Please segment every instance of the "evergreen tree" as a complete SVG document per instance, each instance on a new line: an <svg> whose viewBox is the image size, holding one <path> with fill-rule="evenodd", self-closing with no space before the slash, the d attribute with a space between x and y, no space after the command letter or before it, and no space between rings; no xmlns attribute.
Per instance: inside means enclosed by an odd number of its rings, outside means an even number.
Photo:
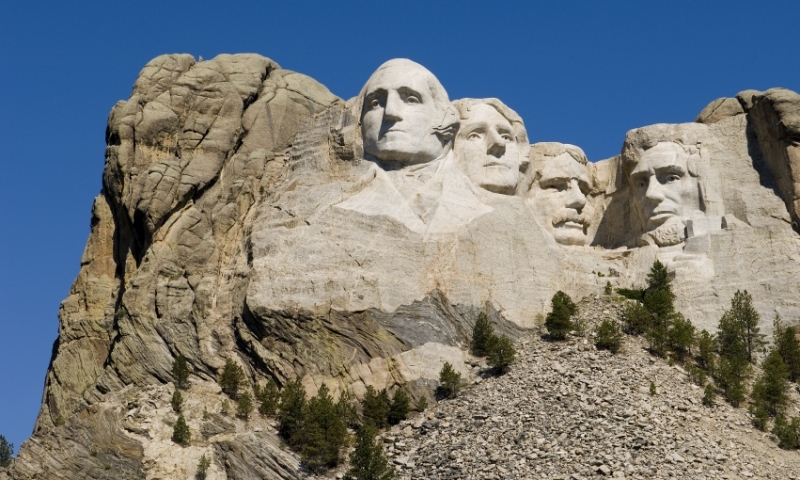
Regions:
<svg viewBox="0 0 800 480"><path fill-rule="evenodd" d="M346 473L342 480L395 480L395 473L394 469L388 461L383 451L383 447L380 443L376 443L375 438L377 434L377 428L368 421L357 433L354 451L350 455L350 468Z"/></svg>
<svg viewBox="0 0 800 480"><path fill-rule="evenodd" d="M455 371L449 362L446 362L440 372L439 379L440 384L436 392L443 398L452 398L457 395L461 388L461 374Z"/></svg>
<svg viewBox="0 0 800 480"><path fill-rule="evenodd" d="M176 389L173 394L171 402L171 405L174 412L180 413L182 409L183 401L182 395L178 389Z"/></svg>
<svg viewBox="0 0 800 480"><path fill-rule="evenodd" d="M794 417L788 422L784 417L780 416L775 418L775 423L772 432L779 440L779 447L783 449L796 449L800 448L800 418Z"/></svg>
<svg viewBox="0 0 800 480"><path fill-rule="evenodd" d="M191 437L191 433L183 415L179 415L179 416L173 428L172 441L184 447L189 445Z"/></svg>
<svg viewBox="0 0 800 480"><path fill-rule="evenodd" d="M615 353L621 348L623 336L618 323L612 320L605 319L595 328L595 344L596 348L601 350L605 349Z"/></svg>
<svg viewBox="0 0 800 480"><path fill-rule="evenodd" d="M690 321L686 319L679 313L674 313L671 318L671 323L667 339L669 348L675 355L678 360L682 361L688 356L695 341L695 328Z"/></svg>
<svg viewBox="0 0 800 480"><path fill-rule="evenodd" d="M245 376L244 372L240 366L230 359L228 358L218 381L222 391L232 399L237 400L239 391L245 381Z"/></svg>
<svg viewBox="0 0 800 480"><path fill-rule="evenodd" d="M355 403L353 401L348 391L345 389L341 393L336 405L337 414L344 420L347 426L353 428L358 425L359 418Z"/></svg>
<svg viewBox="0 0 800 480"><path fill-rule="evenodd" d="M14 449L14 445L8 442L6 438L2 435L0 435L0 468L4 467L8 467L11 463L13 456Z"/></svg>
<svg viewBox="0 0 800 480"><path fill-rule="evenodd" d="M666 267L658 260L656 260L651 267L650 273L647 276L648 287L645 290L645 297L648 292L657 291L666 291L671 292L671 282Z"/></svg>
<svg viewBox="0 0 800 480"><path fill-rule="evenodd" d="M195 480L206 480L207 476L208 469L210 468L211 464L210 459L209 461L204 453L200 458L195 476Z"/></svg>
<svg viewBox="0 0 800 480"><path fill-rule="evenodd" d="M280 392L274 381L269 379L263 387L262 386L256 385L254 389L255 398L258 403L258 410L261 415L268 416L274 415L280 400Z"/></svg>
<svg viewBox="0 0 800 480"><path fill-rule="evenodd" d="M408 418L408 414L410 410L410 397L401 389L397 389L394 394L391 403L388 413L388 423L391 425L395 425Z"/></svg>
<svg viewBox="0 0 800 480"><path fill-rule="evenodd" d="M744 355L748 362L754 363L754 353L765 344L758 325L760 317L752 304L752 297L745 291L737 291L731 302L731 308L723 314L720 324L720 333L718 334L720 353L728 356L732 354Z"/></svg>
<svg viewBox="0 0 800 480"><path fill-rule="evenodd" d="M778 351L784 362L788 366L789 380L793 382L800 380L800 341L798 341L795 328L790 326L783 326L780 316L776 315L774 323L774 333L775 347Z"/></svg>
<svg viewBox="0 0 800 480"><path fill-rule="evenodd" d="M697 359L698 366L710 372L713 372L715 364L714 359L714 353L717 349L717 344L716 337L710 334L707 330L703 329L696 337L696 343L698 352Z"/></svg>
<svg viewBox="0 0 800 480"><path fill-rule="evenodd" d="M487 359L487 364L495 368L498 372L503 373L507 371L510 365L515 360L516 351L511 340L505 334L500 337L494 337L490 344L490 348Z"/></svg>
<svg viewBox="0 0 800 480"><path fill-rule="evenodd" d="M653 315L642 304L636 301L626 303L623 313L624 326L625 332L631 335L640 335L645 333L650 329L653 322Z"/></svg>
<svg viewBox="0 0 800 480"><path fill-rule="evenodd" d="M672 315L667 315L661 316L657 315L653 315L653 320L650 329L644 334L649 343L651 352L659 356L665 356L669 343L669 328L671 324L671 319Z"/></svg>
<svg viewBox="0 0 800 480"><path fill-rule="evenodd" d="M388 418L390 407L390 402L385 388L378 392L371 386L367 386L366 392L362 402L362 415L365 421L371 421L379 429L385 428L388 424Z"/></svg>
<svg viewBox="0 0 800 480"><path fill-rule="evenodd" d="M303 433L302 460L311 471L318 472L324 467L332 467L339 463L341 449L345 446L347 435L347 429L345 421L339 414L327 387L323 382L316 396L309 399L305 407Z"/></svg>
<svg viewBox="0 0 800 480"><path fill-rule="evenodd" d="M749 374L749 364L745 356L721 356L719 362L719 366L715 373L717 383L722 390L725 398L730 404L736 407L740 402L744 400L746 394L745 381Z"/></svg>
<svg viewBox="0 0 800 480"><path fill-rule="evenodd" d="M172 369L173 380L176 388L184 390L188 388L189 366L186 357L181 354L174 361Z"/></svg>
<svg viewBox="0 0 800 480"><path fill-rule="evenodd" d="M604 288L604 294L606 295L610 295L613 293L613 289L611 284L608 280Z"/></svg>
<svg viewBox="0 0 800 480"><path fill-rule="evenodd" d="M577 306L567 294L561 291L557 291L551 301L552 310L547 314L545 321L545 325L551 338L557 340L564 340L567 334L573 327L571 317L577 313Z"/></svg>
<svg viewBox="0 0 800 480"><path fill-rule="evenodd" d="M704 395L702 399L702 404L707 407L713 407L715 404L716 395L716 391L713 385L709 383L705 387L704 391Z"/></svg>
<svg viewBox="0 0 800 480"><path fill-rule="evenodd" d="M288 382L281 393L281 398L277 417L278 423L278 430L280 434L292 448L299 448L302 443L302 429L304 421L303 415L306 402L305 394L305 390L299 378L291 382Z"/></svg>
<svg viewBox="0 0 800 480"><path fill-rule="evenodd" d="M253 409L253 403L251 394L248 392L243 392L239 397L237 401L237 416L245 420L249 420L249 416Z"/></svg>
<svg viewBox="0 0 800 480"><path fill-rule="evenodd" d="M789 388L788 381L789 371L780 354L774 347L762 363L762 375L755 381L751 394L752 404L756 409L761 408L771 417L783 414L788 402L788 392Z"/></svg>
<svg viewBox="0 0 800 480"><path fill-rule="evenodd" d="M424 412L427 408L428 406L428 402L427 397L423 395L423 396L419 397L415 405L415 410L420 413Z"/></svg>
<svg viewBox="0 0 800 480"><path fill-rule="evenodd" d="M486 356L489 352L489 347L493 336L494 338L493 328L487 316L484 312L481 312L478 317L472 333L471 349L473 354L480 357Z"/></svg>

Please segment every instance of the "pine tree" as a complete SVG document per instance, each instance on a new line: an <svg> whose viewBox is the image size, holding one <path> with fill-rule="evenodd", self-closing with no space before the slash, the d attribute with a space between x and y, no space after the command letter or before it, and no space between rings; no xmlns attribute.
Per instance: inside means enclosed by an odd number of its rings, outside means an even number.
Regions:
<svg viewBox="0 0 800 480"><path fill-rule="evenodd" d="M487 364L495 368L497 372L503 373L507 372L510 365L515 360L516 351L510 338L503 334L501 337L494 337L490 344L490 347L487 359Z"/></svg>
<svg viewBox="0 0 800 480"><path fill-rule="evenodd" d="M561 291L557 291L551 301L552 310L547 314L545 321L545 325L551 338L557 340L564 340L567 334L573 327L571 317L577 313L577 305L575 305L567 294Z"/></svg>
<svg viewBox="0 0 800 480"><path fill-rule="evenodd" d="M179 413L181 412L183 403L183 398L180 390L176 389L173 394L171 402L171 405L174 412Z"/></svg>
<svg viewBox="0 0 800 480"><path fill-rule="evenodd" d="M358 432L356 437L355 448L349 457L350 463L350 468L346 473L342 480L395 480L395 473L394 469L388 461L383 451L382 445L376 442L377 428L368 421Z"/></svg>
<svg viewBox="0 0 800 480"><path fill-rule="evenodd" d="M472 333L471 349L473 354L480 357L486 356L489 353L488 350L491 340L494 335L493 328L488 319L487 315L483 312L481 312L478 317Z"/></svg>
<svg viewBox="0 0 800 480"><path fill-rule="evenodd" d="M595 344L596 348L601 350L605 349L615 353L621 348L623 336L618 323L612 320L605 319L595 328Z"/></svg>
<svg viewBox="0 0 800 480"><path fill-rule="evenodd" d="M645 333L650 329L653 322L653 315L642 304L637 301L633 301L627 303L623 312L624 326L624 330L631 335L640 335Z"/></svg>
<svg viewBox="0 0 800 480"><path fill-rule="evenodd" d="M755 408L761 407L769 416L774 417L778 415L783 415L788 401L788 392L789 388L788 381L789 371L778 350L773 348L765 359L762 364L762 375L755 381L751 394L751 398Z"/></svg>
<svg viewBox="0 0 800 480"><path fill-rule="evenodd" d="M181 354L175 360L173 364L172 371L173 380L176 388L184 390L188 388L188 378L190 373L186 357Z"/></svg>
<svg viewBox="0 0 800 480"><path fill-rule="evenodd" d="M390 409L390 402L385 388L378 392L371 386L367 386L366 392L362 402L362 414L365 420L371 420L378 430L386 427L388 423L388 417Z"/></svg>
<svg viewBox="0 0 800 480"><path fill-rule="evenodd" d="M206 480L207 476L208 469L210 468L211 464L210 460L203 454L200 459L198 465L195 477L196 480Z"/></svg>
<svg viewBox="0 0 800 480"><path fill-rule="evenodd" d="M0 435L0 467L8 467L11 463L13 456L14 449L14 445L8 442L6 438L2 435Z"/></svg>
<svg viewBox="0 0 800 480"><path fill-rule="evenodd" d="M702 404L707 407L713 407L715 404L716 395L716 391L713 385L709 383L706 386L704 390L704 395L702 399Z"/></svg>
<svg viewBox="0 0 800 480"><path fill-rule="evenodd" d="M401 389L397 389L394 394L392 399L387 418L390 425L395 425L408 418L408 414L410 410L410 397Z"/></svg>
<svg viewBox="0 0 800 480"><path fill-rule="evenodd" d="M423 395L418 398L415 405L415 410L420 413L424 412L427 408L428 406L428 402L427 397Z"/></svg>
<svg viewBox="0 0 800 480"><path fill-rule="evenodd" d="M716 337L710 334L707 330L703 329L696 337L696 343L698 352L697 359L698 366L709 372L713 372L715 364L714 359L714 353L717 349L717 344Z"/></svg>
<svg viewBox="0 0 800 480"><path fill-rule="evenodd" d="M239 391L245 381L245 376L244 372L240 366L230 359L228 358L218 381L222 391L232 399L237 400Z"/></svg>
<svg viewBox="0 0 800 480"><path fill-rule="evenodd" d="M665 356L669 343L669 329L672 319L672 315L663 315L659 316L654 314L652 323L649 330L644 334L649 343L651 352L659 356Z"/></svg>
<svg viewBox="0 0 800 480"><path fill-rule="evenodd" d="M446 362L440 372L439 379L440 384L437 390L437 392L441 398L452 398L457 395L461 388L461 374L455 371L449 362Z"/></svg>
<svg viewBox="0 0 800 480"><path fill-rule="evenodd" d="M722 355L730 355L736 350L735 355L744 354L748 362L754 363L754 353L765 344L758 325L760 317L752 304L752 297L745 291L737 290L731 302L731 309L725 312L720 322L719 344ZM723 320L726 325L723 332Z"/></svg>
<svg viewBox="0 0 800 480"><path fill-rule="evenodd" d="M356 406L348 391L346 389L342 391L336 405L336 409L337 413L345 422L347 426L353 428L357 426L359 422L359 418Z"/></svg>
<svg viewBox="0 0 800 480"><path fill-rule="evenodd" d="M239 397L237 403L237 416L247 421L253 409L252 395L248 392L243 392Z"/></svg>
<svg viewBox="0 0 800 480"><path fill-rule="evenodd" d="M730 404L736 407L740 402L744 400L746 393L745 381L749 374L749 364L745 356L721 356L719 362L719 366L715 373L715 378L719 386L722 390L725 398Z"/></svg>
<svg viewBox="0 0 800 480"><path fill-rule="evenodd" d="M294 448L299 448L302 443L302 429L304 421L304 408L306 403L305 390L299 378L291 382L288 382L281 393L281 398L277 417L278 423L278 430L281 436L286 440L288 444Z"/></svg>
<svg viewBox="0 0 800 480"><path fill-rule="evenodd" d="M772 432L779 440L779 447L783 449L796 449L800 448L800 418L794 417L788 422L784 417L780 416L775 418L775 423Z"/></svg>
<svg viewBox="0 0 800 480"><path fill-rule="evenodd" d="M280 400L280 392L274 381L269 379L263 387L262 386L256 385L254 389L255 398L258 403L258 410L261 415L268 416L274 415Z"/></svg>
<svg viewBox="0 0 800 480"><path fill-rule="evenodd" d="M179 415L173 429L172 441L184 447L189 445L191 437L191 433L183 415Z"/></svg>
<svg viewBox="0 0 800 480"><path fill-rule="evenodd" d="M671 292L671 282L666 267L658 260L656 260L651 267L650 273L647 276L648 285L645 291L645 297L647 292L658 291L666 291Z"/></svg>
<svg viewBox="0 0 800 480"><path fill-rule="evenodd" d="M339 414L327 387L323 382L316 396L309 399L305 407L304 422L304 443L302 447L302 460L310 471L318 472L324 467L332 467L339 463L341 449L345 446L347 437L347 427L345 421Z"/></svg>
<svg viewBox="0 0 800 480"><path fill-rule="evenodd" d="M789 374L789 380L793 382L800 380L800 341L798 341L795 328L790 326L783 326L780 316L776 315L774 323L774 332L775 346L788 368Z"/></svg>
<svg viewBox="0 0 800 480"><path fill-rule="evenodd" d="M690 353L695 341L695 328L690 321L686 319L679 313L674 313L671 318L671 323L667 341L669 349L673 352L679 361L683 361Z"/></svg>

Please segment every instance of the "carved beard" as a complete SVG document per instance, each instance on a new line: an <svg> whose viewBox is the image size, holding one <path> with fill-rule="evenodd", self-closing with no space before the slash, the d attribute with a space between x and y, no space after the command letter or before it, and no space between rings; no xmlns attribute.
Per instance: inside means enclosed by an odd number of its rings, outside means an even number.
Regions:
<svg viewBox="0 0 800 480"><path fill-rule="evenodd" d="M685 231L685 224L683 220L678 219L673 221L669 221L653 230L642 235L638 240L638 244L641 246L651 245L655 244L659 247L664 247L677 245L683 242L686 238Z"/></svg>

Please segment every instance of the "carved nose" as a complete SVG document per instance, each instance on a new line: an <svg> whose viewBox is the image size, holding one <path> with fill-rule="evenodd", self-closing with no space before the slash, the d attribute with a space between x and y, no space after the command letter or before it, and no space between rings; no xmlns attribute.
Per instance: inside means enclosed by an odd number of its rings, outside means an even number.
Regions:
<svg viewBox="0 0 800 480"><path fill-rule="evenodd" d="M647 189L645 193L645 198L655 203L661 202L665 199L663 187L656 177L654 175L649 178L648 183Z"/></svg>
<svg viewBox="0 0 800 480"><path fill-rule="evenodd" d="M566 198L566 202L565 206L579 211L583 209L587 202L586 196L584 194L581 190L577 180L573 179L570 183L570 187L567 194Z"/></svg>
<svg viewBox="0 0 800 480"><path fill-rule="evenodd" d="M402 120L402 101L399 96L396 92L389 92L389 95L387 96L386 103L384 110L384 117L386 120L397 121Z"/></svg>
<svg viewBox="0 0 800 480"><path fill-rule="evenodd" d="M497 157L501 157L505 153L506 149L506 141L496 132L490 129L487 139L488 143L487 154Z"/></svg>

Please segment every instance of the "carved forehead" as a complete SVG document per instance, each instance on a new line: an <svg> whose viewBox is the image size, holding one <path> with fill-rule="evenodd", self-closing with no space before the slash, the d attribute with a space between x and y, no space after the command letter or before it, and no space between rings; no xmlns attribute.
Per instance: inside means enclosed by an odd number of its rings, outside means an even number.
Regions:
<svg viewBox="0 0 800 480"><path fill-rule="evenodd" d="M493 124L499 124L504 126L510 131L512 130L512 126L509 120L500 112L495 108L487 104L476 104L469 109L468 116L461 115L461 128L468 128L469 125L481 122L487 122Z"/></svg>
<svg viewBox="0 0 800 480"><path fill-rule="evenodd" d="M664 168L679 168L685 171L687 167L688 154L682 146L674 142L660 142L653 147L645 151L638 160L630 175L633 176L642 174L646 172L654 172Z"/></svg>
<svg viewBox="0 0 800 480"><path fill-rule="evenodd" d="M428 69L417 63L407 59L393 59L384 63L371 75L362 91L362 98L378 89L397 89L401 87L409 87L424 95L430 95L435 101L449 102L446 91L439 81Z"/></svg>
<svg viewBox="0 0 800 480"><path fill-rule="evenodd" d="M568 179L575 178L588 184L589 180L586 165L581 163L568 153L565 152L561 154L547 159L542 168L540 182L544 182L555 179Z"/></svg>

